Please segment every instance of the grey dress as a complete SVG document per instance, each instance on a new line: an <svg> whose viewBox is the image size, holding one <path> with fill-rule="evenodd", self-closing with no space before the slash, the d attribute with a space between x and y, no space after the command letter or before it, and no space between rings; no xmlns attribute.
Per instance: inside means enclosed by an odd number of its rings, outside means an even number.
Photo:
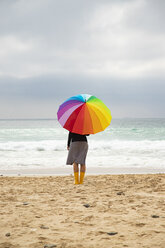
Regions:
<svg viewBox="0 0 165 248"><path fill-rule="evenodd" d="M84 166L86 162L86 158L88 150L88 144L87 140L86 135L82 135L76 134L70 132L68 138L68 144L69 150L66 164L68 165L72 165L74 162L78 164L84 164Z"/></svg>

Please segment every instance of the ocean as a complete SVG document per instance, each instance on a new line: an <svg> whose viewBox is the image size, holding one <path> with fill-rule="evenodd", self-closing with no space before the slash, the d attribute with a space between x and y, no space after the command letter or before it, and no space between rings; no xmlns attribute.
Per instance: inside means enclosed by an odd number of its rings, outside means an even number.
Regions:
<svg viewBox="0 0 165 248"><path fill-rule="evenodd" d="M165 119L132 119L127 118L123 119L112 119L111 125L106 130L102 132L88 137L89 149L87 159L87 167L92 167L131 168L148 168L161 169L165 171ZM37 169L44 169L60 167L65 169L66 165L65 166L68 151L66 150L67 144L68 131L61 127L57 120L53 119L41 119L15 120L0 120L0 170Z"/></svg>

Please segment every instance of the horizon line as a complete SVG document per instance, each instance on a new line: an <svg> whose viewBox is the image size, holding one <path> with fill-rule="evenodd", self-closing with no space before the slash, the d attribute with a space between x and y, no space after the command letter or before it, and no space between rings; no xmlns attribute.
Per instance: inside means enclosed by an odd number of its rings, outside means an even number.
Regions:
<svg viewBox="0 0 165 248"><path fill-rule="evenodd" d="M0 118L0 121L5 121L10 120L8 121L12 120L10 121L15 120L26 120L24 121L28 120L26 121L31 120L57 120L57 118ZM116 117L112 118L112 120L115 119L165 119L165 117Z"/></svg>

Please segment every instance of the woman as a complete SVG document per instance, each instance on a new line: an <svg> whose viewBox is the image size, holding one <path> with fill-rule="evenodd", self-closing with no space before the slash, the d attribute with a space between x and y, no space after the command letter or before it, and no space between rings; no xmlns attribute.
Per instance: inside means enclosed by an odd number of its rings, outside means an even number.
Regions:
<svg viewBox="0 0 165 248"><path fill-rule="evenodd" d="M88 144L86 136L90 136L88 134L86 135L82 135L70 132L69 131L68 139L67 148L69 151L67 160L66 164L68 165L72 165L73 164L74 175L75 179L75 184L83 184L84 177L85 175L86 167L85 163L86 157L88 150ZM80 170L80 181L79 178L79 166L78 168L79 163L81 167Z"/></svg>

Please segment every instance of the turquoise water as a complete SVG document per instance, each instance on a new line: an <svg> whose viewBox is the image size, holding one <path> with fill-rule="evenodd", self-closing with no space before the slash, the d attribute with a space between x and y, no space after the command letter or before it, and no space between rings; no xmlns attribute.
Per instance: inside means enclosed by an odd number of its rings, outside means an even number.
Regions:
<svg viewBox="0 0 165 248"><path fill-rule="evenodd" d="M103 132L94 135L90 135L88 139L89 145L89 150L87 160L88 166L107 166L116 167L120 166L127 167L148 167L165 168L165 119L113 119L110 126ZM59 166L65 166L65 162L67 155L66 147L68 131L61 127L57 120L40 119L42 120L0 120L0 154L1 158L0 165L0 169L37 168L47 168Z"/></svg>
<svg viewBox="0 0 165 248"><path fill-rule="evenodd" d="M0 141L23 141L27 140L32 141L48 139L52 140L57 139L62 139L66 137L67 130L61 128L60 124L55 120L46 120L43 119L39 120L0 120ZM92 136L97 139L102 139L102 138L111 140L115 139L122 140L165 140L165 119L114 119L109 127L105 131Z"/></svg>

